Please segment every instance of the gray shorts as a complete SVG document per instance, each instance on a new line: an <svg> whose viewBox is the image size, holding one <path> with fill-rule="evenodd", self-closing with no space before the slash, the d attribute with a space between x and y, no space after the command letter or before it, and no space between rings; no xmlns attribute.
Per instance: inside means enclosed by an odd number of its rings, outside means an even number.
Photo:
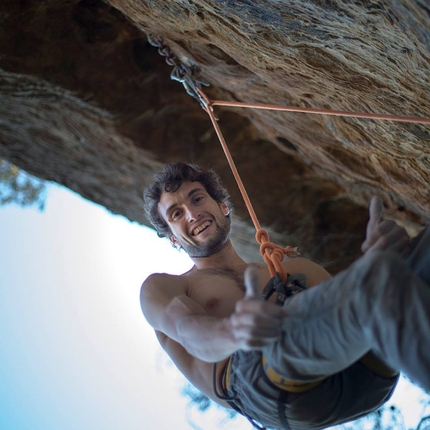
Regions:
<svg viewBox="0 0 430 430"><path fill-rule="evenodd" d="M324 379L317 387L302 393L286 393L284 399L284 411L292 430L321 429L358 418L376 409L389 399L399 377L384 378L372 372L358 360L370 350L393 369L400 370L425 389L430 391L430 347L430 231L427 227L415 242L411 254L406 260L391 251L367 254L355 262L351 267L319 285L287 300L284 306L288 313L280 339L264 349L263 353L270 366L286 380L304 383ZM248 352L238 351L233 358L230 376L230 384L237 403L242 412L269 428L284 428L279 418L278 401L281 391L268 380L262 368L261 353L256 351Z"/></svg>
<svg viewBox="0 0 430 430"><path fill-rule="evenodd" d="M316 387L304 393L286 393L285 401L285 414L292 430L306 430L321 429L355 419L367 414L384 404L390 397L398 381L398 376L391 378L383 378L373 373L362 364L357 362L345 370L327 378ZM233 358L230 376L231 387L231 394L236 398L235 402L241 411L267 428L279 429L283 428L278 415L278 400L282 392L267 379L261 364L261 353L256 351L247 352L239 351Z"/></svg>

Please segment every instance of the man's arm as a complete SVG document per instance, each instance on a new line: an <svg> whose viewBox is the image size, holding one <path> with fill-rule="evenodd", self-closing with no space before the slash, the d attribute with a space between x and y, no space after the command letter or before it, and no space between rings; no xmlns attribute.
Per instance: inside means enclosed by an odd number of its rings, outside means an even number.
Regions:
<svg viewBox="0 0 430 430"><path fill-rule="evenodd" d="M193 300L186 296L186 287L182 286L183 279L173 276L156 274L149 277L141 287L141 306L144 314L149 323L154 329L163 333L183 346L189 354L206 362L216 362L228 357L239 349L260 349L278 338L280 331L281 321L283 314L282 309L269 303L253 300L253 306L244 308L239 303L234 313L230 317L224 318L209 316L201 306Z"/></svg>
<svg viewBox="0 0 430 430"><path fill-rule="evenodd" d="M231 328L229 318L221 318L208 316L205 310L197 303L186 295L186 281L180 277L162 274L153 274L142 285L140 298L142 310L148 322L154 329L163 333L183 346L189 354L204 361L213 362L226 358L238 349Z"/></svg>

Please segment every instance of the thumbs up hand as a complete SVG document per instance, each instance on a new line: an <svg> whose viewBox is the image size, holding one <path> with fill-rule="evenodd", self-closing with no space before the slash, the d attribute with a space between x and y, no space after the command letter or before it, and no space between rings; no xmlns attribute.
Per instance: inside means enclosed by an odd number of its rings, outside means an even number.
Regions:
<svg viewBox="0 0 430 430"><path fill-rule="evenodd" d="M260 277L258 269L254 266L248 266L244 274L244 278L245 286L246 290L245 297L251 299L256 299L260 298L261 301L263 301L260 291L259 287L259 283Z"/></svg>
<svg viewBox="0 0 430 430"><path fill-rule="evenodd" d="M392 220L383 220L382 216L383 212L383 205L382 200L378 197L374 196L371 200L369 207L369 219L366 230L366 238L361 247L363 253L385 250L390 250L404 255L408 252L410 244L410 239L405 229Z"/></svg>
<svg viewBox="0 0 430 430"><path fill-rule="evenodd" d="M247 350L262 350L266 346L278 339L281 333L282 323L285 313L283 309L271 303L265 302L261 295L259 269L254 266L249 266L246 270L244 275L245 287L246 289L244 298L236 303L235 310L230 319L233 334L237 343L238 349Z"/></svg>

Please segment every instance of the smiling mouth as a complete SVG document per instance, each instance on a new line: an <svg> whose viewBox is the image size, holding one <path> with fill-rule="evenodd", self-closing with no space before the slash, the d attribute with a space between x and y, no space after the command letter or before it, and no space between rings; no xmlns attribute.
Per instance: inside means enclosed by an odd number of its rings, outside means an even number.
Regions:
<svg viewBox="0 0 430 430"><path fill-rule="evenodd" d="M208 220L209 221L206 221L202 224L197 227L192 231L192 235L195 236L197 235L211 225L212 222Z"/></svg>

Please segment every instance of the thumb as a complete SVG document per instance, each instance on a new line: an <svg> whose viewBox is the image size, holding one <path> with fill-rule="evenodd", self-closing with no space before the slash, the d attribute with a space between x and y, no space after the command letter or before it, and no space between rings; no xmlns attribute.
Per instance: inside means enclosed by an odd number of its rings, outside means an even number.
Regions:
<svg viewBox="0 0 430 430"><path fill-rule="evenodd" d="M244 279L246 291L245 296L247 298L261 298L261 295L259 287L259 271L256 267L250 266L245 270Z"/></svg>
<svg viewBox="0 0 430 430"><path fill-rule="evenodd" d="M371 200L369 207L369 213L368 232L371 231L375 230L381 221L382 217L383 209L383 203L380 197L374 196Z"/></svg>

